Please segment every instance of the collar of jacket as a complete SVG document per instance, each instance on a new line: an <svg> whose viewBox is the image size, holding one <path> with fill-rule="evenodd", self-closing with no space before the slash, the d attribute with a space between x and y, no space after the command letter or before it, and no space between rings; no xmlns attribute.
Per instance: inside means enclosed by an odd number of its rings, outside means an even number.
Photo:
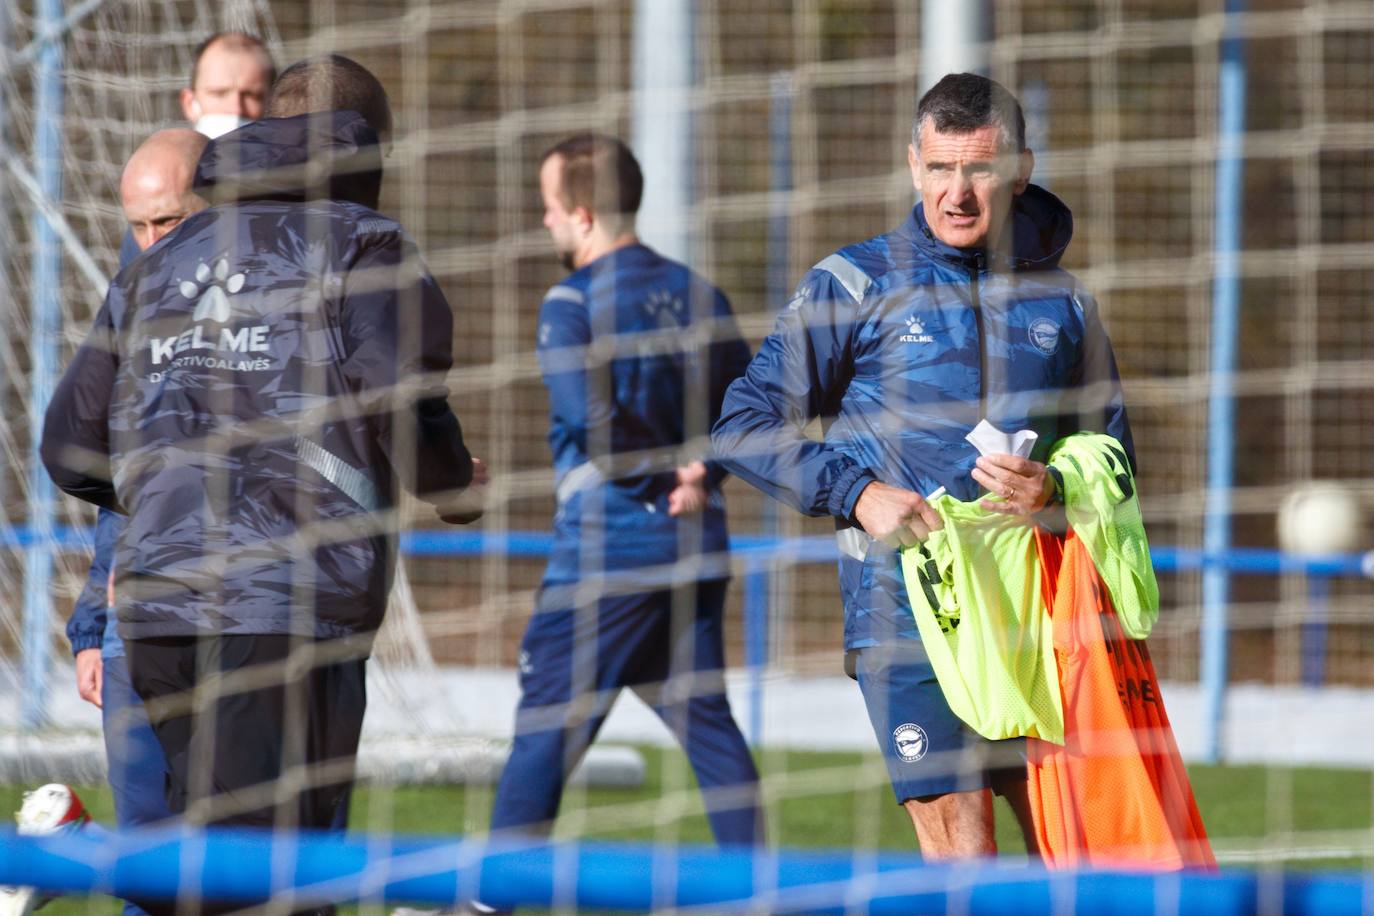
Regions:
<svg viewBox="0 0 1374 916"><path fill-rule="evenodd" d="M211 142L198 160L194 189L213 204L266 200L297 202L325 199L349 201L376 209L382 180L381 154L377 134L361 115L352 111L329 111L277 119L270 118L250 123Z"/></svg>
<svg viewBox="0 0 1374 916"><path fill-rule="evenodd" d="M922 204L918 202L900 231L912 241L913 245L932 258L963 270L987 271L992 269L1022 271L1055 269L1074 234L1072 213L1063 202L1048 190L1033 184L1013 199L1011 219L1003 234L1004 243L993 247L961 249L946 244L935 237L925 218Z"/></svg>

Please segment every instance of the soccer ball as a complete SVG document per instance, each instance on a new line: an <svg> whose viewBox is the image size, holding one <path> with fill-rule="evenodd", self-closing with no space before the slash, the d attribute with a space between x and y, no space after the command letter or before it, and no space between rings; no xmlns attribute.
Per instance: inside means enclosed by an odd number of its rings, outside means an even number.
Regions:
<svg viewBox="0 0 1374 916"><path fill-rule="evenodd" d="M1297 555L1312 556L1353 552L1360 548L1364 534L1364 516L1357 494L1339 483L1319 481L1296 486L1281 502L1277 515L1279 544L1283 551Z"/></svg>

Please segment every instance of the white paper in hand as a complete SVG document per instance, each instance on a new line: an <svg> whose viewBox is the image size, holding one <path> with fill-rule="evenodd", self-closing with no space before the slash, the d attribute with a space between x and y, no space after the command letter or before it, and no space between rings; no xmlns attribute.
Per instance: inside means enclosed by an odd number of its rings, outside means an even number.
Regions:
<svg viewBox="0 0 1374 916"><path fill-rule="evenodd" d="M993 426L987 419L983 419L965 438L977 449L980 455L997 454L1010 454L1023 458L1029 457L1038 438L1038 434L1032 430L1025 429L1012 433L1006 433Z"/></svg>

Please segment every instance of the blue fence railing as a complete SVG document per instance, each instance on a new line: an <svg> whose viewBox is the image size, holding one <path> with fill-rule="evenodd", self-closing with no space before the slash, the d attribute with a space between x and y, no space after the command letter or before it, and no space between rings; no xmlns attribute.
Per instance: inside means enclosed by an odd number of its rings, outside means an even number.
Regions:
<svg viewBox="0 0 1374 916"><path fill-rule="evenodd" d="M1218 566L1232 573L1269 575L1302 574L1314 577L1337 578L1357 577L1374 579L1374 551L1307 557L1264 548L1232 548L1219 557L1210 557L1201 549L1165 546L1151 548L1152 561L1158 574L1192 571ZM400 551L407 556L472 556L498 554L524 558L544 558L554 544L552 532L525 530L502 532L465 529L409 531L400 536ZM795 565L836 561L838 555L834 537L819 535L786 538L734 533L731 538L734 561L744 566L776 564L785 561ZM93 527L54 525L47 545L62 551L91 551ZM27 527L0 528L0 549L21 549L39 544L42 538Z"/></svg>
<svg viewBox="0 0 1374 916"><path fill-rule="evenodd" d="M242 903L287 899L296 908L358 900L448 905L477 897L500 908L526 906L644 911L678 907L731 911L901 914L950 912L1031 916L1064 912L1220 916L1270 912L1301 916L1342 916L1367 912L1368 874L1223 870L1159 874L1085 870L1049 872L1038 866L990 861L948 864L923 862L916 853L826 848L750 850L603 841L538 843L450 836L418 837L230 829L198 831L176 827L114 833L89 830L48 837L21 836L0 826L0 883L29 883L46 890L69 893L105 893L142 901L198 897Z"/></svg>
<svg viewBox="0 0 1374 916"><path fill-rule="evenodd" d="M1332 578L1374 578L1374 552L1308 557L1298 556L1271 549L1232 548L1217 557L1197 548L1155 547L1150 551L1156 572L1166 574L1219 568L1236 575L1268 575L1301 574L1309 577L1312 612L1303 629L1302 668L1304 682L1314 686L1325 682L1326 600ZM833 536L809 536L785 538L740 534L732 535L731 566L742 577L744 639L750 676L748 729L751 740L757 742L761 736L763 679L771 644L769 575L777 569L800 565L837 562L838 550ZM465 529L409 531L399 536L402 554L417 557L455 557L497 555L537 559L547 556L553 544L552 532L520 530L503 532ZM0 529L0 549L23 549L42 546L63 551L90 551L92 544L92 527L53 526L49 540L24 527ZM41 693L43 685L27 685Z"/></svg>

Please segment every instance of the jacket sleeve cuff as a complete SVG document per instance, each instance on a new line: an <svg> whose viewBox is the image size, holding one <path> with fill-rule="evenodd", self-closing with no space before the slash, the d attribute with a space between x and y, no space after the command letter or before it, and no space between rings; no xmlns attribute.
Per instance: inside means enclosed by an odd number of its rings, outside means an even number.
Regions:
<svg viewBox="0 0 1374 916"><path fill-rule="evenodd" d="M76 636L69 636L73 656L82 651L93 649L100 649L103 645L103 633L91 634L84 633Z"/></svg>
<svg viewBox="0 0 1374 916"><path fill-rule="evenodd" d="M842 472L836 479L831 488L827 507L830 515L844 519L851 519L855 505L864 488L870 483L876 482L876 477L867 469L857 464L853 464Z"/></svg>
<svg viewBox="0 0 1374 916"><path fill-rule="evenodd" d="M85 649L102 647L108 619L108 610L105 605L105 592L103 588L97 590L89 580L78 598L66 625L65 632L74 654Z"/></svg>
<svg viewBox="0 0 1374 916"><path fill-rule="evenodd" d="M718 489L729 473L726 467L718 461L706 461L706 471L705 484L708 489Z"/></svg>

